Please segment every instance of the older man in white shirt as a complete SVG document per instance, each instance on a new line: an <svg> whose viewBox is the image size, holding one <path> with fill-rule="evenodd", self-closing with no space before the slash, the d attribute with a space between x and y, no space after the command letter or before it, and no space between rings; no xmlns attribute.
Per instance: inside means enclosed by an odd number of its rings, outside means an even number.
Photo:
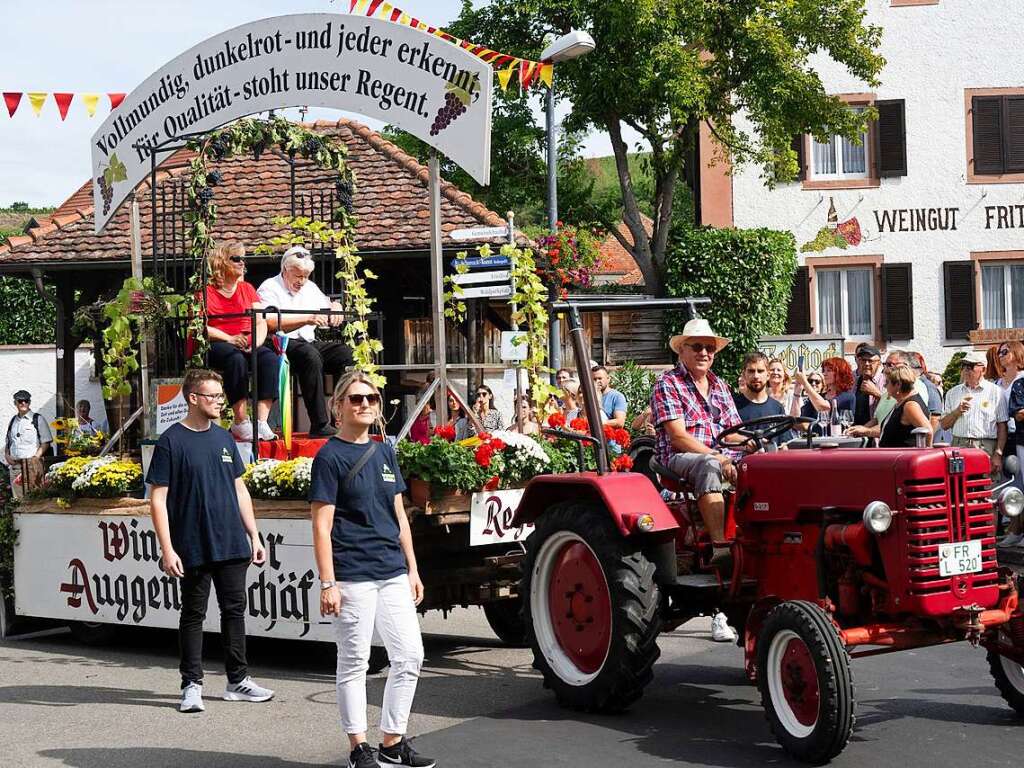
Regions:
<svg viewBox="0 0 1024 768"><path fill-rule="evenodd" d="M304 314L281 314L280 329L289 336L287 355L298 381L310 421L310 435L314 437L327 437L333 435L324 389L324 374L329 373L337 377L352 363L351 351L345 343L340 341L318 341L315 337L316 328L341 325L342 317L319 314L317 310L331 309L342 310L340 304L332 301L309 279L315 265L308 251L301 246L294 246L286 251L282 258L281 271L278 275L263 282L258 289L260 300L266 306L273 306L283 310L303 310ZM278 331L278 316L272 313L267 316L268 331Z"/></svg>
<svg viewBox="0 0 1024 768"><path fill-rule="evenodd" d="M1001 471L1007 432L1008 411L1006 395L998 385L985 379L986 358L983 352L969 351L960 363L964 382L953 387L946 393L940 423L943 429L951 430L954 446L981 448L991 457L991 470L995 479Z"/></svg>

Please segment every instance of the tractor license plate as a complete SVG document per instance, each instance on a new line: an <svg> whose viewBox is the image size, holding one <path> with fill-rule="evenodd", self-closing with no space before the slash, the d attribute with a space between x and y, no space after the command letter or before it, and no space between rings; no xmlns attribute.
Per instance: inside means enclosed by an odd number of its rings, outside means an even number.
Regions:
<svg viewBox="0 0 1024 768"><path fill-rule="evenodd" d="M938 545L939 565L940 576L945 577L978 572L982 571L982 543L979 539L974 541L958 542Z"/></svg>

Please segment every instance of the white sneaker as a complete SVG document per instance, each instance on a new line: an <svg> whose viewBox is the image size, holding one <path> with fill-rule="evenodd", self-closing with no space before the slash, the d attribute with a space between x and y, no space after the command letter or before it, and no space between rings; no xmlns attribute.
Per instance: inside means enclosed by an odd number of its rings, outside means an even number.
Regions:
<svg viewBox="0 0 1024 768"><path fill-rule="evenodd" d="M276 440L277 436L266 421L259 421L257 426L258 434L260 440L271 441Z"/></svg>
<svg viewBox="0 0 1024 768"><path fill-rule="evenodd" d="M736 631L728 624L728 620L724 613L719 612L714 615L712 622L712 639L716 642L736 642L738 638Z"/></svg>
<svg viewBox="0 0 1024 768"><path fill-rule="evenodd" d="M249 675L245 679L235 684L229 683L222 698L226 701L235 701L264 702L269 700L274 696L274 691L262 687L256 684Z"/></svg>
<svg viewBox="0 0 1024 768"><path fill-rule="evenodd" d="M179 707L179 712L188 713L202 712L205 708L202 699L202 686L197 683L190 683L182 690L181 701Z"/></svg>
<svg viewBox="0 0 1024 768"><path fill-rule="evenodd" d="M1024 540L1024 534L1014 533L1010 533L1002 538L997 545L1003 547L1012 547L1019 546Z"/></svg>
<svg viewBox="0 0 1024 768"><path fill-rule="evenodd" d="M250 442L253 437L253 428L251 420L247 419L245 421L237 422L233 424L230 431L237 440L244 442Z"/></svg>

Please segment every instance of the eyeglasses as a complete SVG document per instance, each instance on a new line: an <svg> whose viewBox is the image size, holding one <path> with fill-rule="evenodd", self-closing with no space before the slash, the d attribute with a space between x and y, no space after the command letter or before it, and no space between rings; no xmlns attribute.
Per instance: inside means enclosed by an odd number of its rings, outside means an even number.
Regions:
<svg viewBox="0 0 1024 768"><path fill-rule="evenodd" d="M368 394L351 394L347 395L347 399L350 405L357 407L365 403L370 406L377 406L380 402L380 395L373 393Z"/></svg>
<svg viewBox="0 0 1024 768"><path fill-rule="evenodd" d="M239 263L243 263L244 259L244 257L240 256L232 256L228 258L232 262L237 264Z"/></svg>
<svg viewBox="0 0 1024 768"><path fill-rule="evenodd" d="M685 345L698 354L703 351L713 356L717 350L717 346L714 344L689 343Z"/></svg>
<svg viewBox="0 0 1024 768"><path fill-rule="evenodd" d="M1009 354L1009 350L1006 348L1001 348L997 351L998 356L1002 357L1005 356Z"/></svg>
<svg viewBox="0 0 1024 768"><path fill-rule="evenodd" d="M213 393L193 392L192 394L210 399L210 400L219 402L225 400L225 395L223 392L219 393Z"/></svg>
<svg viewBox="0 0 1024 768"><path fill-rule="evenodd" d="M964 362L960 364L962 369L971 369L977 367L984 367L985 364L979 363Z"/></svg>

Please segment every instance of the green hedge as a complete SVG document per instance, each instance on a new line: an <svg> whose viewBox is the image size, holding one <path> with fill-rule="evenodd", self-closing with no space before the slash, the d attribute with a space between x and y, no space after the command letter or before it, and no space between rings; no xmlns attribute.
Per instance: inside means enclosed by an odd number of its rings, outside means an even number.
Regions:
<svg viewBox="0 0 1024 768"><path fill-rule="evenodd" d="M756 348L758 337L783 333L794 273L797 265L795 238L791 233L764 229L741 230L706 228L691 229L679 227L672 232L666 258L665 281L667 295L674 297L690 296L711 298L711 305L701 311L718 334L732 339L732 343L716 358L714 370L732 386L739 373L743 356ZM668 336L679 332L687 320L682 313L672 313L665 322Z"/></svg>
<svg viewBox="0 0 1024 768"><path fill-rule="evenodd" d="M55 342L56 312L54 304L44 299L38 294L32 281L28 279L8 277L0 277L0 306L3 310L0 314L0 344L51 344ZM52 295L54 287L46 285L46 290Z"/></svg>

